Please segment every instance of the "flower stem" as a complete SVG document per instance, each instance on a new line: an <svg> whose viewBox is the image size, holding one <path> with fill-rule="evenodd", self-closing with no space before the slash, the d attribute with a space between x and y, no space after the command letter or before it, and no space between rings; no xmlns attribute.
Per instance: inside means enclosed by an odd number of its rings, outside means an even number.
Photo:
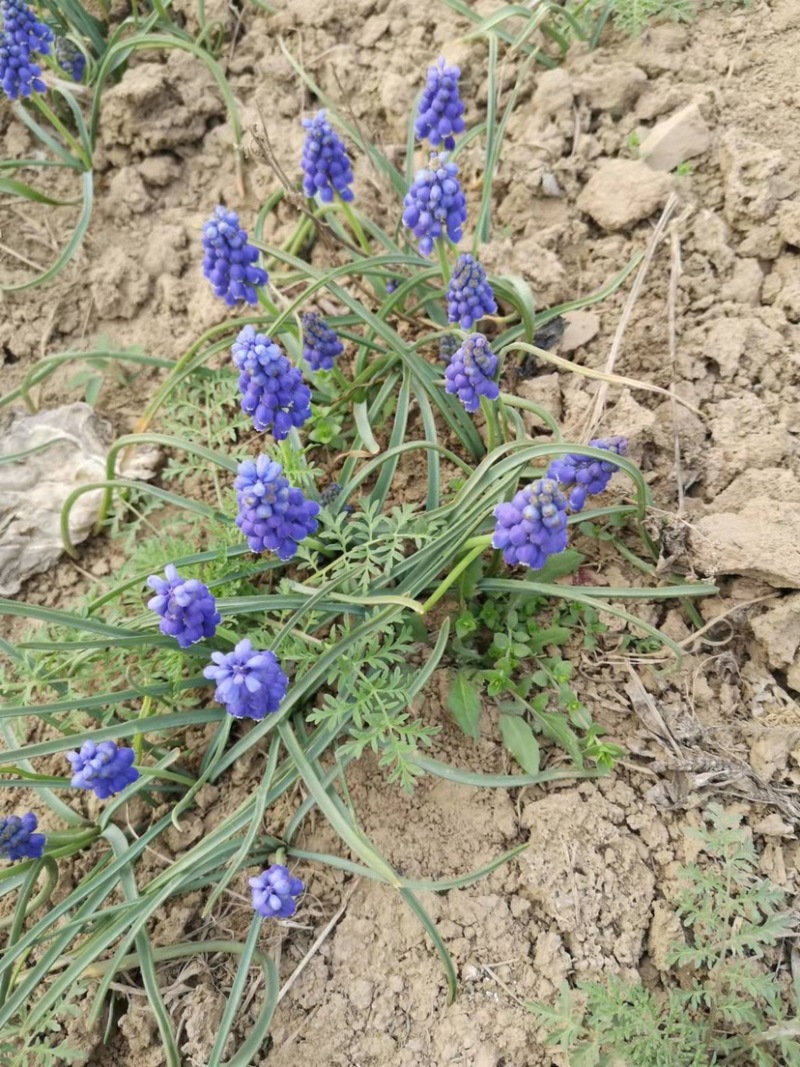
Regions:
<svg viewBox="0 0 800 1067"><path fill-rule="evenodd" d="M67 143L78 160L82 165L83 170L88 171L92 170L92 161L84 148L70 133L55 113L41 96L35 95L30 98L40 112L61 135Z"/></svg>
<svg viewBox="0 0 800 1067"><path fill-rule="evenodd" d="M443 287L446 290L449 284L451 275L451 267L447 252L447 244L443 238L439 238L435 241L435 245L442 275Z"/></svg>
<svg viewBox="0 0 800 1067"><path fill-rule="evenodd" d="M496 408L497 401L490 401L481 395L480 402L481 408L485 418L487 431L487 451L491 453L496 448L503 442L503 436L500 427L497 406Z"/></svg>
<svg viewBox="0 0 800 1067"><path fill-rule="evenodd" d="M466 546L472 546L471 550L467 553L440 584L434 592L422 606L422 614L427 613L432 609L475 559L491 546L492 539L491 535L482 535L467 541Z"/></svg>
<svg viewBox="0 0 800 1067"><path fill-rule="evenodd" d="M371 250L369 242L358 218L350 203L343 200L339 197L337 197L338 202L347 221L359 245L367 256L371 256Z"/></svg>

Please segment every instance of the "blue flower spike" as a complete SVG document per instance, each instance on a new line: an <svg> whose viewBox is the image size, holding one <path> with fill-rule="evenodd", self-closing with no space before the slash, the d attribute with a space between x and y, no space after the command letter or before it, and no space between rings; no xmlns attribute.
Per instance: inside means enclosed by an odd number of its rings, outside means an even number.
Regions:
<svg viewBox="0 0 800 1067"><path fill-rule="evenodd" d="M85 56L73 42L67 38L57 37L55 41L55 57L60 67L77 83L82 82L86 64Z"/></svg>
<svg viewBox="0 0 800 1067"><path fill-rule="evenodd" d="M433 147L437 147L441 144L446 150L452 150L455 146L455 139L453 135L464 131L465 124L462 118L465 109L459 95L458 81L461 73L459 67L447 66L444 57L428 69L427 82L421 98L415 128L415 133L418 140L428 140Z"/></svg>
<svg viewBox="0 0 800 1067"><path fill-rule="evenodd" d="M259 254L257 249L249 243L247 232L241 228L238 214L219 205L213 215L204 225L202 241L204 250L203 273L213 286L215 295L225 300L227 305L232 307L243 301L253 306L258 303L256 287L266 285L268 278L267 272L255 265Z"/></svg>
<svg viewBox="0 0 800 1067"><path fill-rule="evenodd" d="M99 799L105 799L122 791L140 777L140 772L133 765L135 753L132 748L120 747L112 740L103 741L98 744L91 740L86 740L78 751L67 753L66 757L72 766L73 774L70 784L74 787L93 791Z"/></svg>
<svg viewBox="0 0 800 1067"><path fill-rule="evenodd" d="M511 565L521 564L538 570L543 566L549 556L562 552L567 546L567 500L556 480L545 478L534 482L515 494L511 502L503 502L497 506L494 513L496 522L492 542L493 548L502 550L505 562Z"/></svg>
<svg viewBox="0 0 800 1067"><path fill-rule="evenodd" d="M445 371L446 393L458 396L468 413L478 411L481 395L488 400L496 400L499 396L499 387L494 378L497 372L498 363L496 355L492 351L487 340L482 334L473 333L465 340L452 356Z"/></svg>
<svg viewBox="0 0 800 1067"><path fill-rule="evenodd" d="M486 315L494 315L497 311L497 306L492 289L487 279L484 268L469 254L461 254L456 261L451 279L446 293L448 318L451 323L457 323L465 330L470 330L476 322Z"/></svg>
<svg viewBox="0 0 800 1067"><path fill-rule="evenodd" d="M445 154L439 155L432 152L428 167L418 171L404 201L403 223L419 241L419 251L424 257L432 254L434 241L446 235L453 244L457 244L463 236L463 226L467 219L466 200L457 176L458 168L454 162L448 162Z"/></svg>
<svg viewBox="0 0 800 1067"><path fill-rule="evenodd" d="M600 460L593 457L577 454L569 454L552 461L547 472L547 477L558 481L562 490L568 491L569 506L574 511L580 511L584 505L588 494L594 495L604 491L618 466L612 459ZM590 440L590 446L607 451L613 455L626 456L628 441L623 435Z"/></svg>
<svg viewBox="0 0 800 1067"><path fill-rule="evenodd" d="M215 700L226 707L226 711L233 717L261 720L267 715L277 711L287 691L288 681L273 652L254 650L249 639L243 639L228 653L212 652L212 663L204 668L204 676L216 683Z"/></svg>
<svg viewBox="0 0 800 1067"><path fill-rule="evenodd" d="M180 576L172 563L165 567L165 579L153 574L147 580L147 584L157 594L148 601L148 607L161 617L159 628L162 634L175 638L181 648L186 648L204 638L213 637L222 616L217 612L215 599L206 585L195 579L187 579Z"/></svg>
<svg viewBox="0 0 800 1067"><path fill-rule="evenodd" d="M311 392L303 382L301 371L293 366L277 344L264 334L257 333L251 324L242 329L232 347L233 362L240 372L238 383L242 396L241 405L243 411L252 416L255 429L260 432L271 429L276 441L285 439L293 427L301 427L311 416Z"/></svg>
<svg viewBox="0 0 800 1067"><path fill-rule="evenodd" d="M46 835L39 833L35 833L38 823L37 815L29 812L21 817L14 815L6 816L0 819L0 856L11 861L41 858L46 842Z"/></svg>
<svg viewBox="0 0 800 1067"><path fill-rule="evenodd" d="M234 486L237 491L239 511L236 522L246 537L253 552L273 551L284 561L290 559L296 552L299 542L317 530L318 524L316 517L321 507L316 501L307 500L301 490L290 486L287 478L283 475L281 465L262 454L257 460L245 460L239 466Z"/></svg>
<svg viewBox="0 0 800 1067"><path fill-rule="evenodd" d="M292 876L285 865L275 864L259 875L248 880L252 890L252 902L254 910L263 918L288 918L296 913L296 898L304 891L304 885L301 880Z"/></svg>
<svg viewBox="0 0 800 1067"><path fill-rule="evenodd" d="M306 195L311 198L318 194L323 203L331 203L336 195L343 201L348 202L355 198L350 186L354 180L351 163L344 143L327 120L325 111L321 109L313 119L303 119L303 126L307 132L302 155L303 189Z"/></svg>
<svg viewBox="0 0 800 1067"><path fill-rule="evenodd" d="M45 24L39 21L30 7L22 0L0 0L0 87L9 100L28 97L34 92L44 93L47 87L41 77L41 69L32 58L35 54L50 55L50 45L54 37L52 30Z"/></svg>
<svg viewBox="0 0 800 1067"><path fill-rule="evenodd" d="M313 371L332 371L336 359L343 353L344 347L335 331L318 315L314 313L307 313L302 316L303 352L305 358Z"/></svg>

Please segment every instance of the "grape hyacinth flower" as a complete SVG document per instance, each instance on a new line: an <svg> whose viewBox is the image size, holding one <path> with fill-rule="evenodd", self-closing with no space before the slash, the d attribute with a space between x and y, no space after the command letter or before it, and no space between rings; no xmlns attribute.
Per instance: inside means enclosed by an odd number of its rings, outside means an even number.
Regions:
<svg viewBox="0 0 800 1067"><path fill-rule="evenodd" d="M484 268L469 254L462 254L456 261L446 295L449 322L459 324L465 330L471 329L474 323L486 315L494 315L497 311L497 306L491 286L488 282Z"/></svg>
<svg viewBox="0 0 800 1067"><path fill-rule="evenodd" d="M460 339L455 334L448 334L441 337L439 343L439 356L441 360L449 361L453 355L457 352L461 345Z"/></svg>
<svg viewBox="0 0 800 1067"><path fill-rule="evenodd" d="M303 348L304 356L313 371L329 371L333 368L334 362L344 351L344 347L336 333L320 316L314 313L307 313L302 316Z"/></svg>
<svg viewBox="0 0 800 1067"><path fill-rule="evenodd" d="M341 485L337 482L332 482L325 487L319 494L320 503L322 507L330 507L337 500L341 493L342 489Z"/></svg>
<svg viewBox="0 0 800 1067"><path fill-rule="evenodd" d="M67 38L57 37L55 41L55 57L61 69L68 73L75 83L82 82L86 64L85 56L73 42Z"/></svg>
<svg viewBox="0 0 800 1067"><path fill-rule="evenodd" d="M436 147L441 143L445 149L451 150L456 146L453 134L462 133L466 125L461 117L465 110L459 96L458 81L461 72L458 67L446 65L444 58L440 58L428 71L427 82L421 98L415 128L416 137L420 140L428 139L431 145Z"/></svg>
<svg viewBox="0 0 800 1067"><path fill-rule="evenodd" d="M88 739L81 747L79 752L66 753L66 757L72 765L73 775L71 781L72 787L90 790L100 799L105 799L123 790L139 778L141 773L133 766L135 755L133 748L120 747L112 740L103 741L98 744Z"/></svg>
<svg viewBox="0 0 800 1067"><path fill-rule="evenodd" d="M165 567L165 580L154 574L147 579L147 584L157 594L148 601L148 607L161 617L159 628L162 634L175 638L181 648L186 648L204 638L214 637L217 625L221 622L221 615L217 612L215 599L207 587L197 579L186 579L181 577L172 563Z"/></svg>
<svg viewBox="0 0 800 1067"><path fill-rule="evenodd" d="M254 305L258 303L255 287L265 285L268 280L267 272L254 264L258 258L258 250L249 243L246 231L241 228L238 214L219 205L213 215L204 225L202 238L204 251L203 272L214 288L215 295L224 299L228 307L242 301Z"/></svg>
<svg viewBox="0 0 800 1067"><path fill-rule="evenodd" d="M596 494L604 491L618 466L613 460L600 460L593 457L577 454L569 454L553 460L547 472L547 477L557 480L564 491L569 490L568 498L570 507L575 511L581 510L584 506L587 494ZM628 443L626 438L622 436L594 439L589 443L593 447L605 450L615 455L622 456L626 455Z"/></svg>
<svg viewBox="0 0 800 1067"><path fill-rule="evenodd" d="M304 885L301 880L292 876L285 865L275 864L255 878L248 879L252 890L252 902L254 910L264 918L288 918L296 912L296 898L304 891Z"/></svg>
<svg viewBox="0 0 800 1067"><path fill-rule="evenodd" d="M243 639L228 653L212 652L212 663L204 668L204 676L216 683L215 700L226 707L226 712L236 718L248 718L261 721L267 714L276 712L287 691L288 681L272 651L255 651L249 639Z"/></svg>
<svg viewBox="0 0 800 1067"><path fill-rule="evenodd" d="M251 324L242 329L232 347L233 362L240 372L238 383L242 395L241 406L243 411L253 417L255 429L260 432L271 429L276 440L284 440L292 428L302 426L311 415L311 391L304 385L301 371L293 366L277 344L264 334L257 333Z"/></svg>
<svg viewBox="0 0 800 1067"><path fill-rule="evenodd" d="M2 23L0 30L0 86L9 100L30 96L32 92L46 92L46 86L41 77L41 68L32 59L33 54L48 55L54 35L49 27L38 20L29 6L22 0L0 0L0 19Z"/></svg>
<svg viewBox="0 0 800 1067"><path fill-rule="evenodd" d="M281 465L262 454L256 461L247 459L239 465L234 485L237 491L239 511L236 522L246 537L253 552L273 551L283 560L288 560L295 554L299 541L316 531L318 524L316 517L321 507L316 501L307 500L301 490L290 486L288 480L282 473Z"/></svg>
<svg viewBox="0 0 800 1067"><path fill-rule="evenodd" d="M446 156L432 153L427 168L418 171L404 201L403 223L419 240L419 252L426 257L432 253L434 241L445 234L455 245L461 240L463 225L467 219L466 201L457 177L458 169L457 164L446 161Z"/></svg>
<svg viewBox="0 0 800 1067"><path fill-rule="evenodd" d="M12 861L24 859L36 859L41 858L46 841L45 834L35 833L38 823L37 816L33 813L27 813L21 817L12 815L0 818L0 856Z"/></svg>
<svg viewBox="0 0 800 1067"><path fill-rule="evenodd" d="M499 395L499 386L493 379L497 371L497 357L492 351L487 340L482 334L470 334L453 355L445 371L446 389L447 394L457 395L468 412L478 411L481 395L490 400L496 400Z"/></svg>
<svg viewBox="0 0 800 1067"><path fill-rule="evenodd" d="M548 556L562 552L567 546L567 501L557 482L549 477L534 482L515 494L511 502L503 502L496 507L494 513L496 521L492 542L492 547L502 550L505 562L511 565L520 564L537 570L543 566Z"/></svg>
<svg viewBox="0 0 800 1067"><path fill-rule="evenodd" d="M303 125L307 133L302 155L303 189L308 198L318 194L324 203L331 203L336 193L342 201L351 201L355 198L350 186L354 179L350 161L344 143L326 119L326 112L321 109L313 119L303 119Z"/></svg>

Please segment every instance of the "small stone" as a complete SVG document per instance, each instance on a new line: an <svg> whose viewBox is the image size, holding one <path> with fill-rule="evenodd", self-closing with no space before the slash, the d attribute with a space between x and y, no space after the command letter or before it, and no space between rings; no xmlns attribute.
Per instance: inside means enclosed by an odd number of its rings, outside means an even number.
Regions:
<svg viewBox="0 0 800 1067"><path fill-rule="evenodd" d="M574 91L570 77L562 67L557 67L551 70L546 70L538 76L536 88L532 101L532 106L535 111L548 118L559 113L568 112L572 106L574 95Z"/></svg>
<svg viewBox="0 0 800 1067"><path fill-rule="evenodd" d="M795 323L800 322L800 263L797 256L785 254L778 257L771 272L765 280L763 287L763 299L765 303L774 305L782 310L790 322Z"/></svg>
<svg viewBox="0 0 800 1067"><path fill-rule="evenodd" d="M762 579L775 588L800 589L800 544L796 535L800 526L800 504L761 497L751 500L739 514L723 512L705 516L696 522L690 534L693 562L699 573L706 575L733 574Z"/></svg>
<svg viewBox="0 0 800 1067"><path fill-rule="evenodd" d="M794 838L795 834L792 825L784 821L778 812L773 812L753 825L752 829L755 834L760 834L764 836L772 836Z"/></svg>
<svg viewBox="0 0 800 1067"><path fill-rule="evenodd" d="M784 597L778 604L752 619L750 624L754 634L765 649L770 666L775 669L781 669L796 662L800 648L800 593Z"/></svg>
<svg viewBox="0 0 800 1067"><path fill-rule="evenodd" d="M563 316L567 324L559 345L559 350L563 353L571 353L586 345L598 334L600 327L600 318L595 312L579 310L567 313Z"/></svg>
<svg viewBox="0 0 800 1067"><path fill-rule="evenodd" d="M764 273L758 260L754 258L743 258L737 260L735 264L732 278L722 286L720 294L722 299L755 306L761 303L762 286L764 282Z"/></svg>
<svg viewBox="0 0 800 1067"><path fill-rule="evenodd" d="M647 85L647 76L643 70L631 63L618 63L598 65L593 56L590 67L576 79L576 94L585 98L592 111L606 111L616 116L621 116L630 110Z"/></svg>
<svg viewBox="0 0 800 1067"><path fill-rule="evenodd" d="M709 129L700 112L697 102L692 102L668 118L658 123L642 142L639 148L639 158L646 162L651 168L661 171L672 171L680 164L706 152L710 146L711 138Z"/></svg>
<svg viewBox="0 0 800 1067"><path fill-rule="evenodd" d="M550 413L558 422L562 416L562 400L558 373L551 373L520 381L517 387L517 392L520 398L530 401L540 406ZM548 426L544 420L532 412L523 409L522 414L524 424L527 431L532 434L539 433Z"/></svg>
<svg viewBox="0 0 800 1067"><path fill-rule="evenodd" d="M179 161L171 156L163 154L155 154L145 159L137 165L138 172L145 183L158 187L165 187L180 176L182 165Z"/></svg>
<svg viewBox="0 0 800 1067"><path fill-rule="evenodd" d="M800 201L792 200L781 204L778 214L778 232L785 242L796 248L800 248Z"/></svg>
<svg viewBox="0 0 800 1067"><path fill-rule="evenodd" d="M673 186L672 179L663 173L654 171L641 161L616 159L607 161L597 170L579 196L577 202L579 209L595 220L600 226L609 231L624 230L649 217L664 206Z"/></svg>

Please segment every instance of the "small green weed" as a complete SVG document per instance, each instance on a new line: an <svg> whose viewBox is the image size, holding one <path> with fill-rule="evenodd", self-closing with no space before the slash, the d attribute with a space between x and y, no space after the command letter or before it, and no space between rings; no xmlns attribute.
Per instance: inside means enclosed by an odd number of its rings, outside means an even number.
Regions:
<svg viewBox="0 0 800 1067"><path fill-rule="evenodd" d="M703 860L682 869L684 887L677 911L688 938L672 945L669 962L682 970L681 984L655 991L614 978L605 983L577 982L577 993L564 986L555 1008L536 1002L527 1005L548 1032L548 1043L559 1047L571 1067L708 1067L719 1064L755 1067L797 1067L800 1063L800 1029L798 988L792 985L785 965L765 964L764 955L797 932L797 917L787 909L787 894L764 879L757 869L757 857L749 831L740 826L740 817L712 804L708 811L710 828L692 834L702 845Z"/></svg>

